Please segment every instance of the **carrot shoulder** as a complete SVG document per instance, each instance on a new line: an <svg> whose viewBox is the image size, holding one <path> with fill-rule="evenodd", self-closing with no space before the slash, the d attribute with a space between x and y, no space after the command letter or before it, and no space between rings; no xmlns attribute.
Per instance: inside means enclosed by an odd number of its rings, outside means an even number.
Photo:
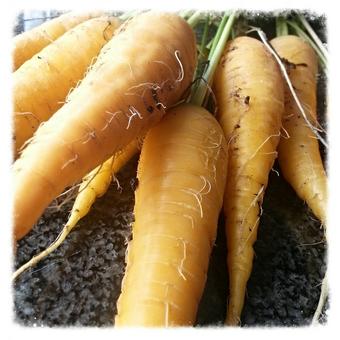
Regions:
<svg viewBox="0 0 340 340"><path fill-rule="evenodd" d="M79 24L87 20L101 15L101 12L86 13L88 12L73 12L73 11L61 15L58 17L48 21L30 30L13 37L13 64L14 70L18 69L21 65L52 42L69 30Z"/></svg>
<svg viewBox="0 0 340 340"><path fill-rule="evenodd" d="M315 215L324 225L326 222L327 200L327 177L323 165L320 154L318 141L300 113L292 96L287 87L285 90L285 111L282 122L284 128L287 132L287 138L281 138L278 150L278 158L280 167L285 178L292 186L301 199L305 200ZM299 37L295 36L283 36L273 39L271 43L281 57L284 58L290 62L289 73L290 79L300 100L310 122L318 129L316 110L316 88L317 66L317 57L311 46Z"/></svg>
<svg viewBox="0 0 340 340"><path fill-rule="evenodd" d="M215 85L217 101L219 109L218 117L223 129L229 145L229 157L228 174L224 200L224 211L226 219L226 232L228 253L227 257L229 276L229 297L226 324L233 325L239 323L244 301L246 287L251 271L254 254L253 245L257 237L257 230L261 213L261 206L268 179L268 174L272 167L277 154L276 149L280 138L281 118L284 104L282 79L277 65L262 43L254 38L246 37L239 37L228 43L216 72Z"/></svg>
<svg viewBox="0 0 340 340"><path fill-rule="evenodd" d="M119 26L119 21L113 17L101 17L88 20L65 33L34 56L13 73L13 92L14 132L15 152L17 157L19 150L32 136L41 123L45 121L62 106L70 90L76 86L78 82L82 79L87 69L98 54L107 41L111 39L114 31Z"/></svg>
<svg viewBox="0 0 340 340"><path fill-rule="evenodd" d="M160 123L149 131L143 143L138 169L138 187L135 194L135 222L133 226L133 237L128 247L127 264L125 275L122 284L122 291L117 304L118 311L115 320L115 326L178 326L191 325L195 322L197 309L205 284L210 253L216 237L218 215L222 206L224 184L226 179L227 161L226 143L222 130L213 116L203 108L188 104L179 106L169 111Z"/></svg>
<svg viewBox="0 0 340 340"><path fill-rule="evenodd" d="M196 64L195 35L189 25L181 18L174 14L147 12L136 17L122 25L114 37L105 45L92 69L69 97L69 101L38 129L32 141L24 150L20 158L13 165L14 193L14 231L15 239L20 239L30 230L48 204L66 188L81 179L84 175L139 136L143 136L147 130L163 116L165 109L179 101L191 82Z"/></svg>

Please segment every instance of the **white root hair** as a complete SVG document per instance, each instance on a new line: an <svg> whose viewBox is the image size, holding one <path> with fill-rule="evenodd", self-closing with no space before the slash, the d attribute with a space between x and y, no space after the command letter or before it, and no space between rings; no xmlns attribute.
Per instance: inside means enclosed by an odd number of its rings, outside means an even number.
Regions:
<svg viewBox="0 0 340 340"><path fill-rule="evenodd" d="M313 316L312 323L313 324L318 324L319 322L320 317L322 313L323 308L326 303L326 302L328 295L329 289L328 282L328 278L327 271L322 281L321 287L321 291L319 300L317 308Z"/></svg>
<svg viewBox="0 0 340 340"><path fill-rule="evenodd" d="M177 50L175 52L175 57L178 63L179 63L180 69L178 77L175 82L181 82L184 78L184 69L182 63L180 59L180 52L181 51Z"/></svg>
<svg viewBox="0 0 340 340"><path fill-rule="evenodd" d="M108 119L106 119L106 123L102 129L100 130L103 131L108 128L108 127L111 123L118 113L122 113L123 111L120 110L113 113L107 110L107 111L104 112L110 116L110 118Z"/></svg>
<svg viewBox="0 0 340 340"><path fill-rule="evenodd" d="M267 137L259 146L248 160L249 161L253 159L259 151L271 138L276 137L280 137L281 133L279 132L278 134L274 134Z"/></svg>
<svg viewBox="0 0 340 340"><path fill-rule="evenodd" d="M202 204L203 196L209 194L211 190L211 185L210 181L205 178L205 177L201 175L200 178L202 179L204 183L202 187L199 191L195 191L195 190L190 188L188 189L181 189L181 191L189 194L193 195L196 200L198 204L200 213L200 217L203 218L203 209ZM206 187L208 187L208 188L205 192Z"/></svg>
<svg viewBox="0 0 340 340"><path fill-rule="evenodd" d="M184 241L181 237L180 240L182 241L183 249L183 256L181 260L180 264L178 268L178 271L180 275L183 279L184 280L186 281L187 280L184 274L183 275L183 270L184 262L186 259L187 255L186 250L187 252L186 248L186 244L185 239Z"/></svg>
<svg viewBox="0 0 340 340"><path fill-rule="evenodd" d="M276 169L272 168L271 171L273 171L279 178L280 175L278 171Z"/></svg>
<svg viewBox="0 0 340 340"><path fill-rule="evenodd" d="M78 157L79 157L78 154L75 154L74 157L65 162L61 168L61 170L62 170L68 166L68 165L72 164L77 161Z"/></svg>
<svg viewBox="0 0 340 340"><path fill-rule="evenodd" d="M132 115L127 115L128 121L128 123L126 129L128 130L130 126L132 119L137 116L141 119L143 119L143 118L140 112L133 106L129 106L129 109L128 109L131 114Z"/></svg>
<svg viewBox="0 0 340 340"><path fill-rule="evenodd" d="M328 148L328 145L324 138L318 133L317 129L309 120L300 101L292 84L285 66L282 61L278 54L268 41L266 36L264 32L260 28L256 27L252 27L248 32L256 31L267 49L272 54L276 61L286 82L294 100L301 114L309 127L315 135L326 148Z"/></svg>
<svg viewBox="0 0 340 340"><path fill-rule="evenodd" d="M243 226L246 218L251 208L255 206L256 202L258 201L261 194L263 195L264 190L264 186L263 184L253 200L250 205L247 209L241 223L241 227Z"/></svg>
<svg viewBox="0 0 340 340"><path fill-rule="evenodd" d="M281 137L285 139L289 139L290 137L289 133L288 132L282 125L281 128L284 132L286 136L285 136L281 134Z"/></svg>

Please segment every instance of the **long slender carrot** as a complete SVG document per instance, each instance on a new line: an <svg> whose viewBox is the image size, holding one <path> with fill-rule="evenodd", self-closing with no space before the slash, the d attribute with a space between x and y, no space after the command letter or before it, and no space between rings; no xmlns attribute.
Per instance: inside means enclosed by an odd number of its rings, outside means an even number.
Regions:
<svg viewBox="0 0 340 340"><path fill-rule="evenodd" d="M112 37L114 31L119 25L119 20L113 17L99 17L84 22L78 25L64 34L59 38L50 44L29 60L13 74L14 134L14 144L15 157L17 157L20 149L26 141L30 139L41 123L49 119L63 104L70 90L75 87L82 78L93 60L99 53L101 49Z"/></svg>
<svg viewBox="0 0 340 340"><path fill-rule="evenodd" d="M240 322L240 317L243 306L246 287L251 271L254 254L253 245L257 236L257 230L262 210L261 206L268 179L268 175L277 154L276 150L280 135L281 120L284 104L284 96L283 84L277 64L261 42L249 37L239 37L230 42L227 46L216 73L215 84L215 92L219 109L218 118L229 144L229 158L228 175L224 201L224 211L226 219L226 229L228 253L227 257L229 276L229 297L226 324L235 325Z"/></svg>
<svg viewBox="0 0 340 340"><path fill-rule="evenodd" d="M85 174L138 137L144 135L146 131L164 115L165 109L179 101L191 82L196 64L195 37L193 30L183 19L172 13L147 12L139 15L122 25L110 42L105 45L93 67L80 84L69 96L70 100L43 125L39 127L32 141L25 149L13 166L14 178L14 239L20 239L30 230L48 204L66 188L82 178Z"/></svg>
<svg viewBox="0 0 340 340"><path fill-rule="evenodd" d="M72 12L74 11L63 14L36 27L31 30L25 32L18 35L13 38L13 64L14 70L18 69L22 64L28 60L45 47L69 30L79 24L89 19L103 15L103 13L98 11L94 12Z"/></svg>
<svg viewBox="0 0 340 340"><path fill-rule="evenodd" d="M227 146L222 130L213 116L203 108L186 103L170 110L160 123L149 131L144 141L138 167L138 186L135 196L135 222L133 226L133 237L128 247L127 264L125 275L122 284L122 291L117 304L118 312L115 319L115 326L168 326L191 325L195 322L197 309L206 280L209 258L216 235L218 217L222 204L227 165Z"/></svg>
<svg viewBox="0 0 340 340"><path fill-rule="evenodd" d="M30 260L24 264L14 272L12 279L15 280L21 273L37 264L61 245L68 235L76 226L80 219L87 215L96 199L104 195L108 189L114 175L118 173L123 166L136 154L139 148L139 140L134 140L122 150L86 175L83 179L69 217L67 222L56 240L47 248L35 256Z"/></svg>
<svg viewBox="0 0 340 340"><path fill-rule="evenodd" d="M316 216L324 224L326 223L327 201L327 179L320 154L318 141L300 113L287 87L285 93L285 113L283 117L283 127L287 132L288 138L281 138L278 151L278 157L279 163L283 176L292 186L296 192L308 205ZM290 79L304 108L308 119L318 128L316 112L316 93L317 57L311 46L303 40L296 36L286 35L274 39L270 42L280 56L285 59L290 63L288 66Z"/></svg>
<svg viewBox="0 0 340 340"><path fill-rule="evenodd" d="M326 227L328 193L327 192L327 179L320 153L318 141L300 113L291 95L290 91L286 87L285 94L285 113L283 119L283 126L287 132L289 138L281 139L279 146L279 153L278 157L281 170L284 177L292 186L298 196L306 202L314 214L322 223ZM317 57L311 45L299 37L286 35L273 39L271 42L279 55L287 61L290 79L297 92L298 97L306 113L307 119L317 128L319 127L317 122L316 105L317 100L316 96L317 74ZM319 302L312 320L313 323L317 323L328 296L328 290L327 271L322 283ZM327 241L327 230L325 236Z"/></svg>

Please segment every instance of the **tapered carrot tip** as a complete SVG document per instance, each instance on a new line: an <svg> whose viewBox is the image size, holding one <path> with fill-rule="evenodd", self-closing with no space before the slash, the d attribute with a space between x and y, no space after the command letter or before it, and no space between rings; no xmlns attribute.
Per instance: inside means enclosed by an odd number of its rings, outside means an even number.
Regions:
<svg viewBox="0 0 340 340"><path fill-rule="evenodd" d="M228 310L226 319L225 324L229 326L238 326L240 323L240 315L241 315L244 303L244 298L243 293L246 289L246 284L249 276L246 272L237 270L232 273L232 281L230 284L230 297L228 303Z"/></svg>

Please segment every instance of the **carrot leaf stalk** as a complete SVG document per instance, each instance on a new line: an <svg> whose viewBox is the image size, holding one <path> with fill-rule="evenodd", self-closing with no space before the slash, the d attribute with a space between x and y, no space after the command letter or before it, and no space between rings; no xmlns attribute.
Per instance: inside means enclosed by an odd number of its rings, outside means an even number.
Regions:
<svg viewBox="0 0 340 340"><path fill-rule="evenodd" d="M202 19L202 13L199 11L197 11L191 15L187 20L188 24L193 28L195 28Z"/></svg>
<svg viewBox="0 0 340 340"><path fill-rule="evenodd" d="M319 45L300 27L296 21L291 20L287 20L287 24L294 30L297 35L308 42L313 48L318 55L319 59L319 61L323 69L327 72L328 63L327 62L327 57L323 52Z"/></svg>
<svg viewBox="0 0 340 340"><path fill-rule="evenodd" d="M312 39L318 47L318 48L325 58L328 58L328 51L318 36L309 23L303 15L299 14L296 15L306 30L309 34Z"/></svg>
<svg viewBox="0 0 340 340"><path fill-rule="evenodd" d="M209 65L202 77L194 94L191 99L191 103L195 104L199 106L203 103L206 95L207 88L211 86L213 78L214 73L216 69L231 31L232 26L236 17L237 12L235 11L229 15L227 13L224 15L217 32L214 40L208 57L209 61Z"/></svg>
<svg viewBox="0 0 340 340"><path fill-rule="evenodd" d="M280 36L287 35L289 34L288 30L288 26L285 18L281 16L280 16L276 18L276 36Z"/></svg>

